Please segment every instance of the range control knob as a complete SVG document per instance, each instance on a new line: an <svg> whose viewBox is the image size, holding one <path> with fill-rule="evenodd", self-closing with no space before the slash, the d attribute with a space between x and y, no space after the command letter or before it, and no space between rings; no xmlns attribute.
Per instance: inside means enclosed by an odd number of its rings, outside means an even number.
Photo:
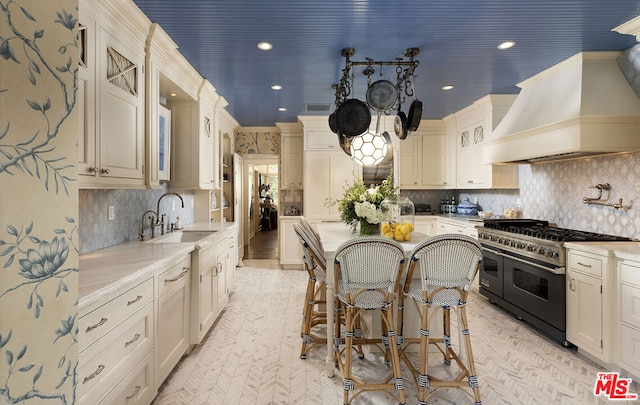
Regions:
<svg viewBox="0 0 640 405"><path fill-rule="evenodd" d="M530 252L534 252L536 249L536 245L534 244L529 244L526 246L526 250Z"/></svg>
<svg viewBox="0 0 640 405"><path fill-rule="evenodd" d="M537 249L537 253L541 255L545 255L547 251L548 250L544 247L540 247Z"/></svg>
<svg viewBox="0 0 640 405"><path fill-rule="evenodd" d="M547 252L547 256L551 258L557 258L559 255L558 251L554 250L548 250Z"/></svg>

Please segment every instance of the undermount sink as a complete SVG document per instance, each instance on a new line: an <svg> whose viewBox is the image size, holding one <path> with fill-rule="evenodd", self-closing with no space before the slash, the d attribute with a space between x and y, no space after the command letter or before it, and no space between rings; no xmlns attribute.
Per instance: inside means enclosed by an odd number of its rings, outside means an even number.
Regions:
<svg viewBox="0 0 640 405"><path fill-rule="evenodd" d="M208 237L218 231L178 231L163 235L150 240L148 242L155 243L182 243L195 242L199 241Z"/></svg>

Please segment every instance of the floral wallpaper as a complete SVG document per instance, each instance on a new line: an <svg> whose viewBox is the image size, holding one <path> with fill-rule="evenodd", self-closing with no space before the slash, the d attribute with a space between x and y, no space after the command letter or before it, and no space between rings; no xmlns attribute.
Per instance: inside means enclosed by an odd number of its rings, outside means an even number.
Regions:
<svg viewBox="0 0 640 405"><path fill-rule="evenodd" d="M235 135L235 152L242 154L279 154L281 149L281 135L277 132L260 132L238 131Z"/></svg>
<svg viewBox="0 0 640 405"><path fill-rule="evenodd" d="M74 404L78 353L77 339L78 259L77 212L78 191L76 183L77 140L76 77L78 60L77 33L77 0L40 1L30 0L0 0L0 171L0 187L3 197L0 201L0 343L0 404Z"/></svg>

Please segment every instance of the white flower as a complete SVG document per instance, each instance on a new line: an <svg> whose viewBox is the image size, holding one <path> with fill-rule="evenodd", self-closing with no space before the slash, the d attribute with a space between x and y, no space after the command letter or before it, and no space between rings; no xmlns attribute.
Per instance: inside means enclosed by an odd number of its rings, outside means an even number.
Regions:
<svg viewBox="0 0 640 405"><path fill-rule="evenodd" d="M375 205L369 202L365 201L363 202L355 203L354 209L355 208L356 215L360 218L365 219L368 223L373 224L377 224L381 222L381 218L382 214L381 210L377 209Z"/></svg>

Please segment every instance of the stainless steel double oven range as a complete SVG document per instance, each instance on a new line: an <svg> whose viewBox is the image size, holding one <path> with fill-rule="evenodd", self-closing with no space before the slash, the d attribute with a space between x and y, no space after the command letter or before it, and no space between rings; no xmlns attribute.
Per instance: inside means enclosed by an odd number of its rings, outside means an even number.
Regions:
<svg viewBox="0 0 640 405"><path fill-rule="evenodd" d="M574 241L629 241L629 238L580 231L550 226L548 221L529 219L488 219L478 230L478 238L483 247L483 260L479 276L480 293L488 298L490 302L497 304L554 338L565 346L571 345L566 338L566 287L565 272L566 256L563 242Z"/></svg>

